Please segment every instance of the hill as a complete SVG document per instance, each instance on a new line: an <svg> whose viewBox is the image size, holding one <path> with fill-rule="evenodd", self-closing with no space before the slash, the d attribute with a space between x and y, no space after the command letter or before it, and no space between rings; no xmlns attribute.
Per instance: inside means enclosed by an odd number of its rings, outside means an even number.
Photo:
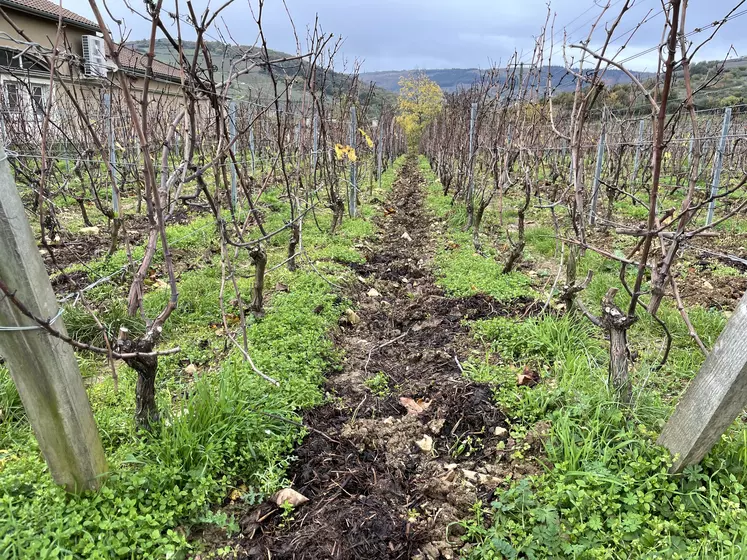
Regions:
<svg viewBox="0 0 747 560"><path fill-rule="evenodd" d="M469 68L463 69L456 68L452 69L435 69L369 72L361 74L361 79L374 82L377 86L392 92L399 92L399 79L404 76L408 77L421 72L436 83L445 91L450 92L469 87L480 78L484 70L476 68ZM551 66L550 71L553 89L557 91L570 91L574 89L574 81L563 66ZM631 81L629 77L621 71L616 69L609 69L605 75L605 82L611 86ZM640 79L644 79L652 75L642 71L634 74ZM541 85L543 88L547 78L547 68L543 72ZM501 71L504 76L505 71Z"/></svg>
<svg viewBox="0 0 747 560"><path fill-rule="evenodd" d="M216 80L221 80L231 72L247 68L247 62L239 62L245 53L257 49L249 46L227 44L216 41L206 41ZM274 98L272 82L269 72L263 68L255 68L239 77L234 94L239 98L254 99L258 97L269 100ZM298 102L302 96L304 76L308 75L310 65L305 61L290 61L279 63L276 77L295 81L294 86L291 90L291 99ZM331 70L323 84L326 95L331 95L339 91L346 91L351 87L352 76ZM178 65L177 54L167 39L158 39L155 46L155 54L157 59L169 64ZM379 114L383 105L392 103L395 97L391 92L375 86L371 102L373 114ZM191 61L197 45L192 41L183 41L183 47L186 57ZM149 42L145 40L130 41L127 45L143 53L147 50ZM267 49L271 59L280 59L294 56L283 52ZM360 88L361 100L368 97L368 88ZM322 77L318 75L320 89ZM362 84L368 84L367 80L362 80ZM202 54L199 60L204 61Z"/></svg>
<svg viewBox="0 0 747 560"><path fill-rule="evenodd" d="M747 104L747 57L739 57L725 61L703 61L693 64L691 69L697 109L706 109ZM456 68L452 69L440 69L384 71L361 73L360 78L374 83L379 87L394 93L399 92L399 78L422 72L441 87L444 91L451 92L470 87L481 75L484 70L473 68ZM564 68L559 66L550 66L550 72L553 82L553 87L560 103L570 104L573 98L568 95L574 90L574 81ZM630 78L619 69L609 68L605 74L605 82L610 88L610 93L628 93L633 86ZM685 94L682 71L678 70L675 76L672 100L675 104L684 100ZM651 72L635 72L636 77L644 83L655 76ZM547 75L544 71L541 85L543 88ZM626 106L621 102L619 108L622 109Z"/></svg>

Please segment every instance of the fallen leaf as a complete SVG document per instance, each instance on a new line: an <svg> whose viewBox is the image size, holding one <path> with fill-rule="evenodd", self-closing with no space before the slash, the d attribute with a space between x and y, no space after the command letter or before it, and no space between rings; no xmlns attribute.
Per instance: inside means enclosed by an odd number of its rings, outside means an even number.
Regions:
<svg viewBox="0 0 747 560"><path fill-rule="evenodd" d="M229 499L233 502L235 502L241 499L243 495L247 492L247 487L243 485L238 488L233 489L229 495Z"/></svg>
<svg viewBox="0 0 747 560"><path fill-rule="evenodd" d="M401 237L407 241L412 243L412 239L410 235L409 235L406 230Z"/></svg>
<svg viewBox="0 0 747 560"><path fill-rule="evenodd" d="M345 316L344 318L349 324L354 325L360 323L360 317L353 310L348 308L344 311Z"/></svg>
<svg viewBox="0 0 747 560"><path fill-rule="evenodd" d="M194 375L197 371L197 367L193 364L191 363L184 368L184 372L189 375Z"/></svg>
<svg viewBox="0 0 747 560"><path fill-rule="evenodd" d="M278 282L275 286L275 291L278 292L289 292L289 287L286 285L280 282Z"/></svg>
<svg viewBox="0 0 747 560"><path fill-rule="evenodd" d="M430 405L430 401L415 401L414 399L407 397L400 397L400 403L408 410L408 414L417 416L426 410Z"/></svg>
<svg viewBox="0 0 747 560"><path fill-rule="evenodd" d="M303 504L309 501L308 498L291 488L284 488L274 494L272 499L279 507L287 503L288 503L295 507Z"/></svg>
<svg viewBox="0 0 747 560"><path fill-rule="evenodd" d="M523 372L517 375L517 385L522 386L527 386L531 387L537 384L539 380L539 377L537 373L533 371L527 366L525 366Z"/></svg>
<svg viewBox="0 0 747 560"><path fill-rule="evenodd" d="M381 297L381 295L375 288L371 288L367 293L368 296L376 298L377 297Z"/></svg>

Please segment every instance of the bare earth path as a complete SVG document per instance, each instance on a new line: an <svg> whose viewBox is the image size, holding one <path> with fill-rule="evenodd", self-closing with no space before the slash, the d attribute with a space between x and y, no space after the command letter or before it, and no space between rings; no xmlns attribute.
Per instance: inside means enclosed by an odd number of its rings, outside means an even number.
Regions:
<svg viewBox="0 0 747 560"><path fill-rule="evenodd" d="M524 313L529 302L516 302L507 309L485 295L461 299L447 299L434 282L430 266L436 225L423 207L425 185L414 161L408 161L397 179L381 217L376 220L380 231L365 264L354 266L359 279L348 295L356 304L357 317L348 317L337 339L345 352L344 369L329 375L326 388L333 397L331 402L306 414L305 423L329 437L312 431L298 450L290 475L294 488L310 499L296 510L290 522L266 505L241 518L242 534L249 538L242 543L246 558L355 559L457 558L460 529L456 522L469 516L476 499L488 500L507 475L519 476L535 467L511 463L508 458L513 442L505 431L505 417L492 405L490 387L466 380L455 357L465 358L469 342L463 320Z"/></svg>

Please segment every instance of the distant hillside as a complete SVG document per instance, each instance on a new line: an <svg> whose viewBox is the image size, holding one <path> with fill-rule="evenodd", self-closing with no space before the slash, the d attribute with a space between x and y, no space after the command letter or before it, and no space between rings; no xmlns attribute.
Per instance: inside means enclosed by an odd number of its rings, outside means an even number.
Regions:
<svg viewBox="0 0 747 560"><path fill-rule="evenodd" d="M740 57L725 61L703 61L693 64L691 68L696 108L705 109L747 104L747 57ZM422 72L441 86L444 91L452 92L462 88L468 88L480 77L483 70L475 68L465 69L438 69L369 72L360 74L361 80L371 81L379 87L394 93L399 91L399 81L402 76L409 76ZM572 77L561 66L551 66L550 71L553 82L553 87L560 103L571 104L573 98L568 94L573 91L575 85ZM634 87L628 76L619 70L611 68L605 72L605 82L610 88L610 93L624 93ZM673 108L684 100L685 94L681 70L677 70L671 98ZM643 83L655 75L649 72L633 72ZM543 88L548 74L544 71L541 85ZM723 63L723 70L717 77L716 74ZM624 100L619 106L624 107ZM709 85L704 88L700 88L705 84ZM617 96L625 100L625 96Z"/></svg>
<svg viewBox="0 0 747 560"><path fill-rule="evenodd" d="M236 64L246 52L253 47L231 45L215 41L206 42L212 63L216 80L221 80L231 72L246 68L246 62ZM253 98L259 96L268 99L274 99L272 81L266 69L256 68L239 77L236 95L240 97ZM282 63L275 77L291 79L298 73L301 79L295 79L298 85L292 89L292 100L299 101L303 91L302 83L309 70L308 62L291 61ZM351 77L346 74L332 71L327 77L324 85L325 93L331 95L336 91L346 91L350 85ZM157 39L155 53L157 59L169 64L178 65L177 54L167 39ZM378 114L383 104L392 103L395 96L389 91L376 87L371 102L374 114ZM127 45L141 52L146 52L149 44L147 40L130 41ZM186 56L191 62L196 46L193 41L184 41L183 48ZM279 59L293 56L286 53L269 49L268 53L271 59ZM362 88L361 97L367 96L368 92L366 88ZM200 66L204 67L204 57L200 55ZM316 76L321 81L321 72ZM362 84L369 84L365 79Z"/></svg>
<svg viewBox="0 0 747 560"><path fill-rule="evenodd" d="M399 92L399 79L404 76L410 76L421 72L440 86L444 91L451 92L464 88L469 88L482 74L483 70L475 68L460 69L437 69L367 72L360 75L361 80L374 82L377 86L392 92ZM574 81L564 68L559 66L551 66L550 71L553 82L553 88L557 91L570 91L574 89ZM631 82L630 78L620 70L610 68L605 74L605 82L611 86ZM636 72L635 75L640 79L645 79L653 74L645 72ZM543 88L547 78L547 69L544 69L541 84Z"/></svg>

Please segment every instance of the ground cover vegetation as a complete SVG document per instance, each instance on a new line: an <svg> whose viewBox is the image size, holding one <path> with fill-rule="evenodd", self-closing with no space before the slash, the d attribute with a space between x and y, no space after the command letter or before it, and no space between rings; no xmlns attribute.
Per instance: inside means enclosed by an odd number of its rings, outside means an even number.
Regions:
<svg viewBox="0 0 747 560"><path fill-rule="evenodd" d="M446 94L423 74L405 76L396 107L376 100L376 91L332 72L338 43L315 27L294 56L269 50L262 26L262 1L255 16L259 39L252 47L233 47L219 73L209 71L216 46L205 39L218 14L194 15L196 40L185 43L163 24L160 3L147 8L154 34L141 46L151 54L171 52L186 77L181 101L133 90L123 78L109 105L87 113L72 93L56 102L69 108L9 123L10 146L3 172L13 179L61 313L55 320L25 299L20 278L0 274L0 319L36 328L11 335L47 337L50 354L76 348L74 379L83 384L97 433L86 452L105 458L105 468L72 489L63 472L76 461L56 462L9 345L0 350L0 557L60 558L743 558L747 544L747 431L742 418L732 418L706 457L681 465L659 438L683 393L713 353L716 340L745 305L747 210L741 113L728 114L695 108L694 90L705 90L724 67L690 64L701 43L688 40L687 1L671 0L654 16L666 23L659 73L628 87L606 87L605 72L627 73L617 42L630 2L601 7L584 43L559 46L550 11L529 61L516 57L484 74L469 88ZM566 98L553 96L552 59L560 49L576 90ZM265 91L250 98L232 83L249 72L261 73ZM57 52L38 51L51 67L66 63ZM738 5L708 30L716 33Z"/></svg>

